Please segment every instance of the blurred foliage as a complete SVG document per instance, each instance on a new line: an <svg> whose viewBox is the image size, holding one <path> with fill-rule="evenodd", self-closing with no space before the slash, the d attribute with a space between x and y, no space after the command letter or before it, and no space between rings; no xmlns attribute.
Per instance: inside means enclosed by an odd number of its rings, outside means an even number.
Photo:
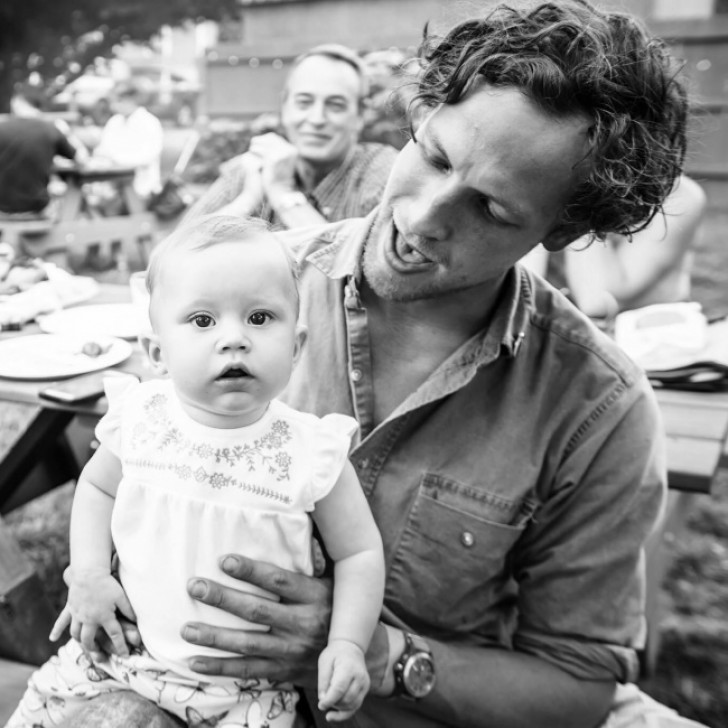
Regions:
<svg viewBox="0 0 728 728"><path fill-rule="evenodd" d="M0 111L7 110L11 91L15 84L37 73L46 85L52 85L57 77L64 76L69 80L78 75L97 57L109 57L114 46L124 41L147 42L165 25L177 26L189 21L236 19L240 12L237 0L165 0L161 3L143 0L8 0L0 2Z"/></svg>

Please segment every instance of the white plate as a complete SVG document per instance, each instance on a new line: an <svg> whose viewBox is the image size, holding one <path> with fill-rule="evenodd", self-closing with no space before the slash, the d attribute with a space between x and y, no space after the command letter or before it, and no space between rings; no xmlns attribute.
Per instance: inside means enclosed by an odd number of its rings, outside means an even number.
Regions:
<svg viewBox="0 0 728 728"><path fill-rule="evenodd" d="M0 377L28 380L69 377L106 368L117 364L127 359L132 354L132 345L120 339L107 336L90 337L43 334L17 337L0 342ZM82 353L82 346L91 341L95 341L103 348L110 347L96 358Z"/></svg>
<svg viewBox="0 0 728 728"><path fill-rule="evenodd" d="M132 304L99 304L62 309L37 319L41 330L47 333L56 334L69 334L75 336L110 336L127 339L136 339L138 335L138 326L135 310Z"/></svg>

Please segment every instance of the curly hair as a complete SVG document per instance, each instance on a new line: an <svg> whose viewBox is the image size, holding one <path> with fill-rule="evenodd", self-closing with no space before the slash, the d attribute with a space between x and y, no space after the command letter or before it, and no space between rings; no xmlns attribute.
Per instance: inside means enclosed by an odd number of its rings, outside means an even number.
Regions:
<svg viewBox="0 0 728 728"><path fill-rule="evenodd" d="M558 117L584 113L591 119L585 171L561 214L558 230L576 237L590 231L599 238L612 231L628 235L644 228L661 208L682 169L686 145L687 95L676 63L661 40L649 37L641 23L628 15L598 11L583 0L566 0L519 8L500 4L485 17L461 22L441 38L429 35L426 25L418 56L422 68L410 109L457 103L480 83L518 88L547 113Z"/></svg>

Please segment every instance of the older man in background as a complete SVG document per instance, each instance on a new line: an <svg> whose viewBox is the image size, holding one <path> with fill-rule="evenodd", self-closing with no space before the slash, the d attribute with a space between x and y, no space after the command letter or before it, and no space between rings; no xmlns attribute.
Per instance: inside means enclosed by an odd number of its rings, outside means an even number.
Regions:
<svg viewBox="0 0 728 728"><path fill-rule="evenodd" d="M282 134L271 132L253 137L248 152L224 163L219 178L189 212L189 216L219 211L240 215L256 215L288 228L311 225L366 215L379 201L396 154L396 149L377 143L357 143L363 123L362 108L367 86L364 68L358 54L345 46L328 44L315 47L296 58L284 89L281 111Z"/></svg>

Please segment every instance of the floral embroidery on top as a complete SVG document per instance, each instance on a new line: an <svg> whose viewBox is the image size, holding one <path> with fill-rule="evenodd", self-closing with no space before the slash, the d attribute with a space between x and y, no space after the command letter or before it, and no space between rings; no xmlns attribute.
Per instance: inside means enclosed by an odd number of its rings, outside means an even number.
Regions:
<svg viewBox="0 0 728 728"><path fill-rule="evenodd" d="M167 395L157 393L149 398L143 405L146 416L146 422L136 424L132 429L131 444L134 449L141 445L154 442L160 450L170 449L176 452L191 455L203 462L212 461L217 464L225 464L231 466L244 465L250 473L263 470L280 482L290 480L291 454L284 448L292 439L289 423L282 420L274 420L266 433L252 442L230 447L216 447L204 442L197 442L185 436L180 429L172 424L167 414ZM213 487L222 487L222 479L231 481L236 479L214 472L214 483L211 477L202 480L208 480Z"/></svg>

